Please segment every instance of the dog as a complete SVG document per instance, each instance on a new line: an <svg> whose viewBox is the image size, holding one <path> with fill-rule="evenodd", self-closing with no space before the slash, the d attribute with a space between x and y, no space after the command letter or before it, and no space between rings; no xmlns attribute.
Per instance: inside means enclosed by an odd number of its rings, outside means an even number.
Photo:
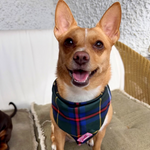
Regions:
<svg viewBox="0 0 150 150"><path fill-rule="evenodd" d="M107 127L111 121L113 112L111 102L111 94L109 88L108 83L111 77L110 54L112 46L116 43L120 36L120 31L119 31L121 20L121 7L119 2L114 3L105 13L101 19L94 28L80 28L77 24L73 16L69 7L63 0L59 0L56 7L55 16L55 21L54 34L59 44L59 54L56 73L57 77L53 85L52 90L52 104L50 110L50 116L52 123L51 127L51 131L52 150L64 150L65 141L67 136L68 137L76 141L78 145L85 143L93 147L93 150L100 150L102 141Z"/></svg>
<svg viewBox="0 0 150 150"><path fill-rule="evenodd" d="M17 111L17 108L14 103L10 102L9 105L13 105L14 107L14 111L10 116L5 113L1 111L0 112L0 150L9 150L9 148L8 143L11 137L11 132L13 127L11 118L14 117Z"/></svg>

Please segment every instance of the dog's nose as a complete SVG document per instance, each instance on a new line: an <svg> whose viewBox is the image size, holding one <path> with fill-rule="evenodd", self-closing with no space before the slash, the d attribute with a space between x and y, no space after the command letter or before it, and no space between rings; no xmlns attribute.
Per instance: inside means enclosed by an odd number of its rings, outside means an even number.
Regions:
<svg viewBox="0 0 150 150"><path fill-rule="evenodd" d="M73 59L77 64L82 65L83 65L89 62L90 58L89 54L86 52L76 52L73 57Z"/></svg>

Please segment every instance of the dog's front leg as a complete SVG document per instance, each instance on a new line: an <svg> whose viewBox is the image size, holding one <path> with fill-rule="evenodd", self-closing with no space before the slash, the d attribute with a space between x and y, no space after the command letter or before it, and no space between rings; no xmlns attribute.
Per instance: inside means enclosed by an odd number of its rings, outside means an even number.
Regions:
<svg viewBox="0 0 150 150"><path fill-rule="evenodd" d="M106 129L106 128L103 130L98 132L96 136L95 134L94 141L94 145L92 150L101 150L101 147L102 141L105 135Z"/></svg>
<svg viewBox="0 0 150 150"><path fill-rule="evenodd" d="M101 150L101 147L102 141L105 135L107 126L108 126L112 118L113 111L112 106L110 103L109 109L103 124L101 128L97 134L93 137L94 141L94 143L93 150Z"/></svg>
<svg viewBox="0 0 150 150"><path fill-rule="evenodd" d="M66 135L66 133L59 128L55 122L52 114L52 109L51 107L50 113L50 117L52 122L51 125L51 139L52 145L51 143L52 150L64 150L65 141Z"/></svg>
<svg viewBox="0 0 150 150"><path fill-rule="evenodd" d="M52 130L51 136L52 146L52 150L64 150L65 140L66 135L64 131L63 131L59 128L56 126L52 124L52 128L51 126Z"/></svg>

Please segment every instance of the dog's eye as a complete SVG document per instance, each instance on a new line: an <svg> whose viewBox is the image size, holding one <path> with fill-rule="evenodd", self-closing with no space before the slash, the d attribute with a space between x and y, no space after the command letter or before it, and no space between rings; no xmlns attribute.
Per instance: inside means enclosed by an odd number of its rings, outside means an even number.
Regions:
<svg viewBox="0 0 150 150"><path fill-rule="evenodd" d="M74 46L74 42L71 38L67 38L64 43L64 46L69 47Z"/></svg>
<svg viewBox="0 0 150 150"><path fill-rule="evenodd" d="M104 46L103 42L102 42L98 40L99 41L95 41L97 42L93 45L95 49L96 49L100 50L104 48Z"/></svg>

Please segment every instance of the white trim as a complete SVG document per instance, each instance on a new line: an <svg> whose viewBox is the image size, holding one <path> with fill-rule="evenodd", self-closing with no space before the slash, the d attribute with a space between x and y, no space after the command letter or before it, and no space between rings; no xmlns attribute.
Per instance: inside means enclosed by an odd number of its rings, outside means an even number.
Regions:
<svg viewBox="0 0 150 150"><path fill-rule="evenodd" d="M43 127L45 123L49 123L47 122L51 123L51 120L46 120L40 125Z"/></svg>
<svg viewBox="0 0 150 150"><path fill-rule="evenodd" d="M130 95L124 91L123 90L119 90L129 98L134 101L143 105L150 109L150 105L146 103L135 98Z"/></svg>
<svg viewBox="0 0 150 150"><path fill-rule="evenodd" d="M30 118L30 128L32 129L31 133L33 138L34 138L34 144L33 142L34 146L34 150L37 150L38 144L36 140L33 126L34 125L31 113L30 114L29 110L27 110L29 118Z"/></svg>
<svg viewBox="0 0 150 150"><path fill-rule="evenodd" d="M41 127L39 122L38 117L34 109L34 103L35 105L34 101L31 105L31 111L34 117L36 128L37 126L38 136L39 140L40 138L40 142L41 150L46 150L45 145L45 141L44 143L45 138L44 133Z"/></svg>

